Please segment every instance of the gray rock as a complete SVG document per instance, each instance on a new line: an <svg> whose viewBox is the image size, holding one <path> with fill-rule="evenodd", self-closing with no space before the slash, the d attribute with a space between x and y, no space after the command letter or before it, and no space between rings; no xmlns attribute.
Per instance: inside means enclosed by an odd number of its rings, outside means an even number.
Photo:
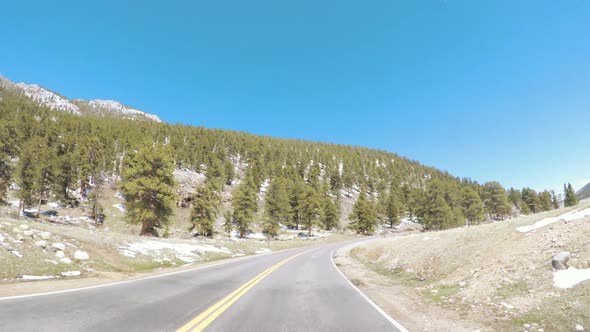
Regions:
<svg viewBox="0 0 590 332"><path fill-rule="evenodd" d="M74 252L74 259L79 260L88 260L90 257L88 253L84 251L82 251L78 250Z"/></svg>
<svg viewBox="0 0 590 332"><path fill-rule="evenodd" d="M16 234L16 233L20 233L23 231L18 227L14 227L13 229L12 227L12 232Z"/></svg>
<svg viewBox="0 0 590 332"><path fill-rule="evenodd" d="M24 238L22 234L21 233L17 233L15 236L15 240L20 241L24 240Z"/></svg>
<svg viewBox="0 0 590 332"><path fill-rule="evenodd" d="M21 224L20 226L19 224L19 228L24 231L27 230L31 229L29 228L31 227L25 224Z"/></svg>
<svg viewBox="0 0 590 332"><path fill-rule="evenodd" d="M64 257L60 259L60 263L66 264L70 265L68 264L72 264L72 260L66 257Z"/></svg>
<svg viewBox="0 0 590 332"><path fill-rule="evenodd" d="M40 247L44 247L42 248L46 247L47 243L47 242L43 240L40 240L35 242L35 246Z"/></svg>
<svg viewBox="0 0 590 332"><path fill-rule="evenodd" d="M51 233L49 232L42 232L40 235L41 239L46 240L47 240L51 237Z"/></svg>
<svg viewBox="0 0 590 332"><path fill-rule="evenodd" d="M61 251L65 251L66 247L65 244L61 243L54 243L53 242L52 247Z"/></svg>
<svg viewBox="0 0 590 332"><path fill-rule="evenodd" d="M55 256L59 258L63 258L65 257L65 253L62 251L60 250L56 252L55 255Z"/></svg>
<svg viewBox="0 0 590 332"><path fill-rule="evenodd" d="M568 252L563 252L556 254L552 259L552 265L555 270L563 270L567 269L567 262L569 261L571 254Z"/></svg>
<svg viewBox="0 0 590 332"><path fill-rule="evenodd" d="M33 235L33 231L29 230L27 230L23 232L23 235L28 237L32 237Z"/></svg>

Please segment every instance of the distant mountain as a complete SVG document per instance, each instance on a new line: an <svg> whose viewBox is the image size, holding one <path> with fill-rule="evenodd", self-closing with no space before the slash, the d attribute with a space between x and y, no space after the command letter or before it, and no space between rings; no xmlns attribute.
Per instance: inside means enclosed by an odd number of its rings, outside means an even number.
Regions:
<svg viewBox="0 0 590 332"><path fill-rule="evenodd" d="M122 104L116 101L110 100L92 100L88 101L77 99L72 101L73 103L79 107L80 111L88 115L111 116L136 120L148 120L158 122L163 122L158 116L135 109Z"/></svg>
<svg viewBox="0 0 590 332"><path fill-rule="evenodd" d="M145 120L150 121L163 122L158 116L127 106L119 102L111 100L90 100L88 101L79 99L71 100L57 93L35 84L15 83L0 75L0 88L9 89L15 91L32 100L40 105L48 107L52 109L77 115L115 117L136 120Z"/></svg>
<svg viewBox="0 0 590 332"><path fill-rule="evenodd" d="M590 183L588 183L582 188L576 192L578 199L584 199L590 197Z"/></svg>

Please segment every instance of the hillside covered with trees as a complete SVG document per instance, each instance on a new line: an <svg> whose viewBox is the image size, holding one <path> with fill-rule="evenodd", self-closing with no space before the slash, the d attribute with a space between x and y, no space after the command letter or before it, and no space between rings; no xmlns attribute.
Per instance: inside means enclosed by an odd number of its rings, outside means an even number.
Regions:
<svg viewBox="0 0 590 332"><path fill-rule="evenodd" d="M498 182L480 183L467 178L460 178L389 152L357 147L257 136L246 133L111 117L81 116L49 109L9 89L0 89L0 198L4 198L7 190L11 186L17 190L21 210L38 209L43 201L58 201L62 204L74 206L81 203L79 198L92 206L90 218L101 221L100 195L103 179L113 179L120 183L121 191L128 203L127 218L130 223L142 223L142 234L161 235L174 205L191 208L190 223L194 234L209 236L216 232L236 231L243 236L251 229L253 223L261 225L265 233L275 236L280 226L311 231L313 227L333 228L342 227L341 219L351 220L348 227L364 234L371 234L378 225L396 226L405 218L416 220L428 231L482 223L487 220L501 220L518 213L535 213L556 208L560 204L556 194L546 191L538 193L529 188L505 190ZM188 169L207 176L205 182L188 197L180 195L172 175L174 169ZM343 215L342 198L354 199L355 203L350 214ZM231 190L231 208L222 208L221 197L224 190ZM261 198L262 187L266 194Z"/></svg>

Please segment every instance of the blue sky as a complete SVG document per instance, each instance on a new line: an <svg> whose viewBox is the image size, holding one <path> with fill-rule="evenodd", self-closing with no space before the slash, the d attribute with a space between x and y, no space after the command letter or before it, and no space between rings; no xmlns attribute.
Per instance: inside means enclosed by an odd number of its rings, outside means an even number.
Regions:
<svg viewBox="0 0 590 332"><path fill-rule="evenodd" d="M0 13L0 73L15 81L37 83L71 98L113 99L160 116L166 121L245 131L258 134L365 146L387 150L451 172L481 181L498 180L507 187L559 188L564 181L580 184L590 178L590 30L590 0L543 1L417 0L228 1L224 0L173 1L133 1L13 1L3 4Z"/></svg>

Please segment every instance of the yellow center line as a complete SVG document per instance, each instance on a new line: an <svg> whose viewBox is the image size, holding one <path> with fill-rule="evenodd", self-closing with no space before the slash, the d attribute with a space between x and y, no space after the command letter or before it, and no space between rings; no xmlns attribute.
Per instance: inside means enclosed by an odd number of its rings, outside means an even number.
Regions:
<svg viewBox="0 0 590 332"><path fill-rule="evenodd" d="M218 302L192 320L181 328L177 330L177 332L202 331L240 298L259 282L281 266L293 259L312 250L308 250L306 251L289 257L278 263L261 273L246 283Z"/></svg>

